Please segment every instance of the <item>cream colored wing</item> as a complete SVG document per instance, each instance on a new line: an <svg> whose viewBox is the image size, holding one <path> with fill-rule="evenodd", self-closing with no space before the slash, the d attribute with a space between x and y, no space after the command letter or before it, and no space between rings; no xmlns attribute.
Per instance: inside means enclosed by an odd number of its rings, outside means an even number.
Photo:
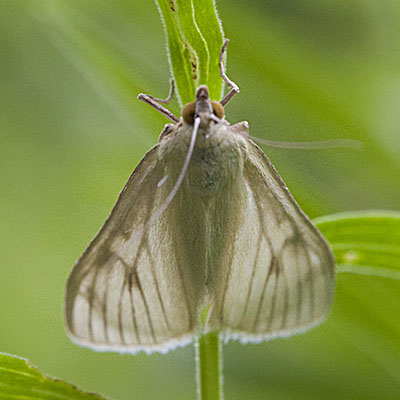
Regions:
<svg viewBox="0 0 400 400"><path fill-rule="evenodd" d="M105 224L74 267L67 284L65 307L67 329L72 339L79 344L105 351L136 352L142 350L149 352L156 351L166 351L173 346L187 344L197 329L198 320L196 311L199 291L187 269L188 262L184 247L176 244L177 238L172 229L176 224L172 206L168 208L159 219L148 224L150 217L167 198L169 185L165 184L165 165L159 154L160 150L158 145L149 151L135 170L121 193L117 202ZM145 232L141 229L146 226Z"/></svg>
<svg viewBox="0 0 400 400"><path fill-rule="evenodd" d="M225 339L234 338L244 341L259 341L280 336L287 336L304 331L325 319L330 309L335 285L333 256L326 242L320 233L301 210L289 192L286 186L266 156L252 141L248 139L244 167L243 190L246 194L233 209L240 215L235 238L226 255L215 285L214 301L209 318L209 329L221 330Z"/></svg>

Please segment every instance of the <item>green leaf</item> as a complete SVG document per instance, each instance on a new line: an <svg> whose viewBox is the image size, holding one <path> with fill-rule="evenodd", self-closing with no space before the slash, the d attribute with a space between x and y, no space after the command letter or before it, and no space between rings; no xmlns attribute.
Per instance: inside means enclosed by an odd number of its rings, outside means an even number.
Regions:
<svg viewBox="0 0 400 400"><path fill-rule="evenodd" d="M216 13L214 2L210 0L195 0L191 1L181 0L158 0L157 3L163 20L168 43L169 57L176 85L180 103L185 104L194 100L196 87L200 84L206 84L209 89L211 98L220 100L221 96L222 82L218 68L219 56L223 42L223 35L221 25Z"/></svg>
<svg viewBox="0 0 400 400"><path fill-rule="evenodd" d="M336 258L337 272L348 272L373 276L377 276L400 280L400 213L396 212L372 211L364 211L360 212L342 213L315 219L314 222L332 246Z"/></svg>
<svg viewBox="0 0 400 400"><path fill-rule="evenodd" d="M0 352L0 399L4 399L11 400L15 399L24 400L34 399L43 400L87 400L106 399L94 393L86 393L67 383L44 375L40 372L25 359Z"/></svg>

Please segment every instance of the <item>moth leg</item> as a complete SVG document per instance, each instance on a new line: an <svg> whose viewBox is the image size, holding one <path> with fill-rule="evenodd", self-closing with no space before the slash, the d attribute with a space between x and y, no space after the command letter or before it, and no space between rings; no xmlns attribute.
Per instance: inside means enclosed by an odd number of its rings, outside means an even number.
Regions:
<svg viewBox="0 0 400 400"><path fill-rule="evenodd" d="M239 93L240 89L239 88L234 82L229 79L225 73L223 63L223 57L225 53L227 46L229 42L229 39L225 39L224 42L223 46L221 50L219 63L220 75L222 78L227 84L230 89L230 90L226 96L220 101L220 104L225 107L228 103L235 95Z"/></svg>
<svg viewBox="0 0 400 400"><path fill-rule="evenodd" d="M247 121L242 121L231 126L230 128L233 132L241 135L247 138L248 136L249 138L249 125Z"/></svg>
<svg viewBox="0 0 400 400"><path fill-rule="evenodd" d="M172 98L174 93L175 86L173 78L170 81L170 89L167 99L162 99L156 98L152 95L140 93L137 98L155 109L173 122L178 123L179 120L173 113L159 103L168 104Z"/></svg>
<svg viewBox="0 0 400 400"><path fill-rule="evenodd" d="M168 96L166 99L161 99L153 97L155 96L147 95L158 103L168 105L171 100L174 94L175 88L175 84L174 79L170 79L170 88Z"/></svg>

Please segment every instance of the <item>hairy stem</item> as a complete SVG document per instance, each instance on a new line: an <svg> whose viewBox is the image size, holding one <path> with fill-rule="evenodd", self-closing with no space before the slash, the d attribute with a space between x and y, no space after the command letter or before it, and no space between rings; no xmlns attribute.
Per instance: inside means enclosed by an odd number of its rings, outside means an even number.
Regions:
<svg viewBox="0 0 400 400"><path fill-rule="evenodd" d="M198 400L223 400L222 385L222 344L217 332L211 332L199 337L196 344L196 364Z"/></svg>

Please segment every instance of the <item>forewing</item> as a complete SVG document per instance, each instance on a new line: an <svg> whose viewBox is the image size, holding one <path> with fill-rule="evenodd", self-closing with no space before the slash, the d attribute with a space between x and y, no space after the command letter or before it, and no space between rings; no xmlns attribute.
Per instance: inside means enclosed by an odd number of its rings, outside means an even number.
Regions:
<svg viewBox="0 0 400 400"><path fill-rule="evenodd" d="M149 224L150 219L168 195L167 185L162 185L165 169L158 145L149 151L133 173L120 195L118 200L105 224L74 267L67 284L65 309L67 327L70 335L75 342L100 350L131 352L142 350L149 352L167 350L172 347L187 343L196 329L196 291L190 276L181 267L185 264L184 255L176 247L173 229L174 224L171 206L158 218Z"/></svg>
<svg viewBox="0 0 400 400"><path fill-rule="evenodd" d="M289 192L286 186L266 156L252 141L248 139L244 164L242 189L246 194L239 203L232 206L238 216L237 224L228 236L235 238L227 252L215 287L214 302L209 321L209 328L223 331L226 339L238 338L244 341L258 341L280 336L285 336L304 331L325 319L332 303L334 288L334 259L326 241L299 207Z"/></svg>

